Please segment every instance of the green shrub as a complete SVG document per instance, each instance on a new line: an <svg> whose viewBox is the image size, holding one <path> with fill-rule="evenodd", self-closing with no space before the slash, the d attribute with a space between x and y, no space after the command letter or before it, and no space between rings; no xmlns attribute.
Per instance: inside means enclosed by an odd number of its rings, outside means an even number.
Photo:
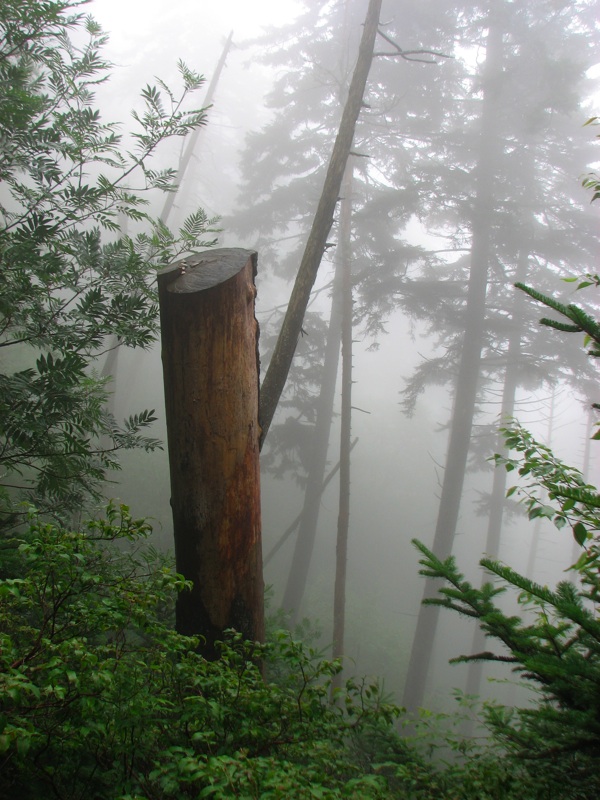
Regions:
<svg viewBox="0 0 600 800"><path fill-rule="evenodd" d="M26 799L52 796L66 800L73 798L304 797L308 798L387 797L386 780L371 759L357 758L360 742L384 735L399 742L391 727L399 710L381 700L376 687L350 682L333 707L328 701L331 678L339 669L339 663L315 658L285 632L279 630L268 645L245 642L234 631L227 633L218 661L206 662L195 650L198 641L178 635L171 627L174 598L186 585L159 554L142 545L149 529L145 521L132 519L126 507L109 506L106 519L89 522L81 533L32 519L28 534L18 541L19 574L0 583L0 795ZM272 668L277 681L268 678Z"/></svg>

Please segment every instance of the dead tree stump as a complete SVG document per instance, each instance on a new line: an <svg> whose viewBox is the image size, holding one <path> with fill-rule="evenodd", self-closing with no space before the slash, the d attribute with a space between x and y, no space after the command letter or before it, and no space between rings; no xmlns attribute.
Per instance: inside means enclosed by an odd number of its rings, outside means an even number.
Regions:
<svg viewBox="0 0 600 800"><path fill-rule="evenodd" d="M264 640L264 619L260 507L258 402L259 392L258 327L254 312L256 252L231 248L207 251L174 264L158 272L163 367L176 563L177 571L194 584L192 590L180 593L176 608L176 626L179 633L204 637L200 649L207 658L216 658L215 642L227 628L235 628L250 640Z"/></svg>

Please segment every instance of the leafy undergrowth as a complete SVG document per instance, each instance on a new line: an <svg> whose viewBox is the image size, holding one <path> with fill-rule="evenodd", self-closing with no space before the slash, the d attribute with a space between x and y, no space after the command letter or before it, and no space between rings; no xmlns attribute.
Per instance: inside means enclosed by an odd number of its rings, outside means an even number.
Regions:
<svg viewBox="0 0 600 800"><path fill-rule="evenodd" d="M178 635L169 624L177 591L185 590L184 583L159 554L141 544L149 529L143 521L132 519L125 507L109 507L106 520L90 522L84 532L73 532L34 520L26 536L13 544L12 575L0 583L0 795L27 798L56 797L61 798L316 797L386 797L387 778L355 755L361 738L388 735L399 753L403 750L391 727L399 710L381 701L375 688L350 682L335 706L328 702L329 685L340 664L317 658L281 630L265 645L245 642L233 631L225 637L218 661L209 662L196 652L198 641Z"/></svg>
<svg viewBox="0 0 600 800"><path fill-rule="evenodd" d="M218 661L206 661L197 651L199 641L176 634L171 623L176 595L187 587L165 558L147 546L148 524L131 518L126 506L109 506L105 519L91 521L78 533L33 518L26 533L11 542L10 575L0 581L0 796L28 800L51 797L63 800L160 800L196 798L413 798L417 800L551 797L537 791L526 770L515 764L493 740L480 748L444 732L442 745L451 750L450 759L435 758L441 729L435 717L425 714L413 738L402 737L401 710L382 696L376 684L350 679L331 704L330 684L341 665L323 658L281 629L272 631L268 644L247 643L234 631L226 632Z"/></svg>

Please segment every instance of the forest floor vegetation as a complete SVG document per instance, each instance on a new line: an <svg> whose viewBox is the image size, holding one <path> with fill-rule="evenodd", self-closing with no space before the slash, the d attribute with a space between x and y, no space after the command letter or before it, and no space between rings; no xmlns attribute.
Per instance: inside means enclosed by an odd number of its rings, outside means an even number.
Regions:
<svg viewBox="0 0 600 800"><path fill-rule="evenodd" d="M14 538L0 590L0 795L32 800L51 796L66 800L88 796L104 800L222 797L261 798L488 798L587 798L598 782L594 707L583 718L544 699L536 709L524 712L490 707L486 711L492 735L480 744L448 731L445 717L424 712L411 738L402 735L402 711L380 693L377 683L351 679L330 703L330 685L341 664L324 658L280 629L273 629L266 644L245 642L234 631L226 632L218 661L206 661L197 651L198 640L179 635L172 626L175 598L187 586L165 557L147 545L148 524L132 518L126 506L110 505L104 518L88 522L83 530L75 531L39 520L32 510L28 531ZM580 726L577 747L560 750L560 734L567 720ZM524 744L538 749L528 760L521 751ZM463 594L478 594L454 578ZM584 686L577 682L575 693L585 694ZM588 659L590 674L594 668L594 657Z"/></svg>

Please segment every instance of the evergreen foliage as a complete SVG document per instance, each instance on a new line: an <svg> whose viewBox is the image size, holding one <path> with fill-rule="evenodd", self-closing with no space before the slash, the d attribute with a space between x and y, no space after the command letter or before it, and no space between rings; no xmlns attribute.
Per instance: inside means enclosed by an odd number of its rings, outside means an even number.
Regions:
<svg viewBox="0 0 600 800"><path fill-rule="evenodd" d="M435 0L416 4L399 0L379 30L408 49L429 50L454 56L434 64L410 63L404 59L378 56L374 61L354 145L354 173L352 253L357 329L376 345L391 315L400 309L433 349L407 379L402 407L410 414L428 386L448 386L457 372L467 315L467 285L471 264L473 203L479 148L482 87L481 63L466 54L484 50L488 4L449 4ZM536 270L536 288L551 291L557 273L589 270L596 256L595 220L587 220L574 174L590 157L572 122L588 89L584 73L590 65L596 26L592 2L544 2L533 5L497 4L503 31L504 60L493 82L497 103L492 130L502 152L493 163L492 245L477 407L479 430L483 432L489 392L506 374L509 338L519 329L518 386L529 387L566 378L577 383L586 367L575 347L569 360L560 361L530 312L514 315L512 284L523 270ZM262 38L257 56L278 73L266 101L275 113L267 126L249 136L241 162L245 188L239 196L253 199L227 223L243 235L258 235L262 269L290 276L299 259L339 119L365 7L363 0L333 0L305 5L295 22ZM298 344L285 405L291 410L303 370L318 379L318 347L323 349L321 329L311 317ZM318 386L315 379L294 409L309 438ZM484 469L496 426L486 425L490 437L477 436L471 444L470 468ZM285 425L280 427L272 460L279 475L280 452L289 441L286 455L298 453ZM269 327L278 321L274 314L260 322L265 333L264 363L269 360ZM376 50L389 53L392 47L380 36ZM430 235L426 246L416 224L417 220ZM324 261L335 258L334 246L325 253ZM332 229L330 245L336 244L337 228ZM295 469L302 475L301 459L295 458Z"/></svg>
<svg viewBox="0 0 600 800"><path fill-rule="evenodd" d="M600 788L598 773L600 746L600 707L598 703L600 680L600 624L591 604L597 600L599 586L597 544L592 561L589 556L580 570L582 589L567 581L560 582L554 590L541 586L494 560L482 559L480 564L493 579L476 588L458 571L453 556L443 562L423 545L415 540L416 545L423 555L421 574L446 581L438 597L423 602L441 606L478 620L487 637L505 645L500 651L488 651L456 657L455 662L478 660L512 663L514 671L533 684L537 696L533 707L514 709L489 703L486 708L486 722L496 740L505 746L509 756L529 777L536 789L536 798L555 797L558 785L562 787L560 797L587 798L595 796ZM521 615L507 615L495 600L508 589L517 590Z"/></svg>
<svg viewBox="0 0 600 800"><path fill-rule="evenodd" d="M600 492L585 480L580 471L564 463L516 422L502 430L510 456L495 456L497 464L519 475L523 482L508 489L507 496L520 495L531 519L547 517L560 529L569 527L583 553L571 568L573 579L559 582L555 589L542 586L493 559L485 558L479 562L492 579L476 589L458 570L453 556L441 561L419 541L413 541L422 554L420 574L445 580L438 597L426 599L425 604L440 606L477 620L487 638L502 643L503 648L460 656L453 661L493 661L513 664L513 670L532 685L537 696L532 707L514 709L488 703L485 719L494 737L526 772L535 787L535 798L554 798L560 785L560 797L584 799L596 796L600 788L600 624L596 610L600 594ZM519 285L527 294L577 324L567 326L552 320L541 320L554 329L586 333L586 342L594 343L590 355L597 356L596 346L600 339L598 323L578 306L562 304L530 287ZM516 592L521 614L508 616L496 599L509 589ZM579 286L598 285L595 276L586 276Z"/></svg>
<svg viewBox="0 0 600 800"><path fill-rule="evenodd" d="M101 55L106 36L92 18L81 13L82 2L7 0L0 5L0 335L2 358L0 369L0 513L3 526L19 523L24 514L18 504L24 498L34 501L39 509L62 515L99 494L106 471L118 467L117 450L134 447L155 448L160 442L143 434L154 418L151 411L142 411L120 424L106 412L107 377L101 378L94 371L95 361L113 346L146 347L156 338L157 310L153 281L156 268L191 250L213 243L214 223L201 210L193 213L176 235L150 217L144 192L172 188L173 170L153 170L147 165L157 149L167 138L183 136L205 121L204 110L189 108L189 97L204 80L180 62L182 88L177 96L161 81L142 90L143 109L133 114L136 125L129 152L116 123L104 122L95 104L95 88L108 79L110 66ZM119 234L119 215L144 225L145 230L134 238Z"/></svg>

